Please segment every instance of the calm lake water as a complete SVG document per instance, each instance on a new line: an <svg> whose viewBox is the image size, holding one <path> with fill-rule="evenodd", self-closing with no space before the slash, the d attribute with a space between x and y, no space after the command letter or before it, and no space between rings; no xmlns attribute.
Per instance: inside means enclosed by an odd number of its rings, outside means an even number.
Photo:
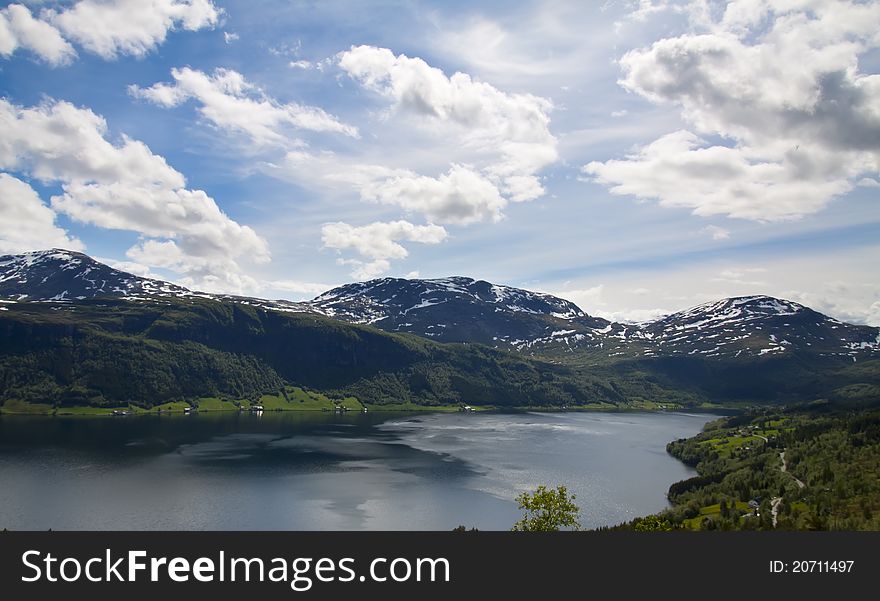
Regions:
<svg viewBox="0 0 880 601"><path fill-rule="evenodd" d="M0 417L0 529L273 529L316 530L339 529L449 530L460 524L487 530L507 530L520 516L514 497L541 484L565 484L576 494L584 526L610 525L665 508L668 485L695 473L664 452L667 441L695 434L714 415L670 413L444 414L423 415L383 413L344 415L286 412L257 415L232 413L112 418L74 418Z"/></svg>

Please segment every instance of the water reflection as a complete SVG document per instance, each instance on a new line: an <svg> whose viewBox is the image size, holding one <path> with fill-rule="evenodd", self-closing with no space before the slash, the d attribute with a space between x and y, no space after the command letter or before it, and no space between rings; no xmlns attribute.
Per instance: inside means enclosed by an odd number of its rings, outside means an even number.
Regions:
<svg viewBox="0 0 880 601"><path fill-rule="evenodd" d="M247 414L217 412L188 416L150 416L119 418L0 418L0 528L29 529L450 529L459 524L487 529L507 529L518 517L514 496L539 484L565 483L577 494L585 526L610 524L663 508L669 483L692 475L687 468L664 453L667 441L694 433L713 416L674 414L398 414L378 413L337 415L318 412Z"/></svg>

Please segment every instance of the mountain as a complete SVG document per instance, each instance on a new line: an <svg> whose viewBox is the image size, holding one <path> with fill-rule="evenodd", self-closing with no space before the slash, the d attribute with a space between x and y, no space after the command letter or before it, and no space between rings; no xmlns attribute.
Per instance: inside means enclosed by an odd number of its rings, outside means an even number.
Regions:
<svg viewBox="0 0 880 601"><path fill-rule="evenodd" d="M113 268L82 253L61 249L51 249L20 254L0 256L0 298L31 301L81 301L87 299L111 297L137 299L148 296L184 298L193 296L236 302L257 307L290 312L314 312L308 304L282 300L272 300L222 294L212 294L192 291L182 286L159 280L137 276Z"/></svg>
<svg viewBox="0 0 880 601"><path fill-rule="evenodd" d="M591 317L573 303L550 295L490 283L465 277L451 277L431 280L387 278L345 285L326 292L309 303L316 311L348 322L371 324L387 331L406 332L444 342L474 342L492 346L518 348L536 341L578 332L589 335L610 325L607 320Z"/></svg>
<svg viewBox="0 0 880 601"><path fill-rule="evenodd" d="M439 342L477 343L530 356L569 360L584 356L587 360L693 356L709 359L761 357L800 354L854 358L880 355L880 329L838 321L792 301L760 296L730 298L704 304L645 324L620 324L589 315L573 303L554 296L462 277L435 279L386 278L339 286L306 303L194 292L174 284L136 276L112 268L81 253L54 249L0 257L0 297L16 300L51 301L81 301L85 299L115 297L138 299L145 297L185 298L199 297L281 312L318 314L354 324L370 325L392 333L408 333Z"/></svg>
<svg viewBox="0 0 880 601"><path fill-rule="evenodd" d="M0 401L96 405L131 402L145 406L203 396L243 399L298 386L377 404L403 402L432 405L464 402L500 406L618 405L643 407L666 402L694 405L706 402L784 402L824 398L847 403L880 399L880 329L843 323L793 302L759 296L722 299L640 325L620 324L590 316L572 303L555 297L462 277L428 280L384 279L341 286L303 303L193 292L183 287L125 273L78 253L55 250L0 257L0 377Z"/></svg>
<svg viewBox="0 0 880 601"><path fill-rule="evenodd" d="M129 403L150 407L170 401L217 397L233 400L258 399L264 394L283 395L288 384L318 391L338 399L352 396L369 404L412 403L427 405L464 403L501 406L529 406L624 402L621 394L588 374L479 345L441 344L412 335L388 333L373 327L350 324L319 315L268 310L235 302L190 296L186 297L146 297L137 302L109 297L69 302L17 302L6 304L0 312L0 405L8 401L65 406L77 405L112 406Z"/></svg>
<svg viewBox="0 0 880 601"><path fill-rule="evenodd" d="M856 357L880 351L880 328L855 325L836 320L795 302L764 296L746 296L715 301L673 314L642 326L634 336L648 341L655 352L668 355L699 354L708 357L729 357L779 355L795 353L809 353L821 356L839 356Z"/></svg>
<svg viewBox="0 0 880 601"><path fill-rule="evenodd" d="M0 256L0 296L20 300L80 300L102 296L120 296L125 297L149 295L158 296L188 296L194 294L186 288L162 281L140 277L115 269L97 261L82 253L59 249L52 249L47 251L38 251L15 255Z"/></svg>

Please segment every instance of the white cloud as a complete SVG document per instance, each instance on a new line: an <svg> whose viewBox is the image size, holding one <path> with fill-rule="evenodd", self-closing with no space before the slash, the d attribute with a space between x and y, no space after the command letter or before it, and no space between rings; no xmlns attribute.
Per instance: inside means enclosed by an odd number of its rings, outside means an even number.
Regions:
<svg viewBox="0 0 880 601"><path fill-rule="evenodd" d="M240 37L238 33L223 31L225 44L229 44L240 39Z"/></svg>
<svg viewBox="0 0 880 601"><path fill-rule="evenodd" d="M390 259L401 259L408 256L408 251L397 241L407 241L428 244L438 244L446 239L447 233L443 227L435 225L415 225L407 221L400 220L392 222L376 222L358 227L342 222L329 223L322 226L322 241L324 247L339 250L352 249L359 253L366 261L347 259L341 259L339 263L354 266L353 277L359 279L370 279L390 270Z"/></svg>
<svg viewBox="0 0 880 601"><path fill-rule="evenodd" d="M396 114L413 117L416 125L442 138L454 137L464 148L477 154L482 159L481 170L502 192L507 193L519 201L535 199L545 192L534 174L558 159L556 139L549 130L551 104L549 100L529 94L509 94L459 71L448 77L439 69L431 66L420 58L412 58L402 54L396 56L388 49L369 46L358 46L339 54L338 59L340 68L365 87L387 98ZM528 185L524 185L524 178L528 178Z"/></svg>
<svg viewBox="0 0 880 601"><path fill-rule="evenodd" d="M711 236L713 240L725 240L730 238L730 231L726 229L719 226L714 225L710 225L703 228L701 232Z"/></svg>
<svg viewBox="0 0 880 601"><path fill-rule="evenodd" d="M60 32L50 24L34 18L30 10L21 4L12 4L0 10L0 56L9 57L20 47L31 51L51 65L56 66L69 63L76 55L76 51L62 36Z"/></svg>
<svg viewBox="0 0 880 601"><path fill-rule="evenodd" d="M626 15L626 18L635 21L644 21L654 14L662 12L672 8L670 4L669 0L639 0L629 3L634 5L632 10Z"/></svg>
<svg viewBox="0 0 880 601"><path fill-rule="evenodd" d="M118 270L141 277L157 279L156 274L152 273L149 266L139 263L131 261L120 261L112 258L102 257L93 257L98 261Z"/></svg>
<svg viewBox="0 0 880 601"><path fill-rule="evenodd" d="M289 66L292 68L304 69L304 70L312 68L312 63L307 60L297 60L289 62Z"/></svg>
<svg viewBox="0 0 880 601"><path fill-rule="evenodd" d="M604 289L604 285L600 284L592 287L579 289L568 289L561 291L548 291L547 293L572 302L586 312L591 314L595 310L596 306L602 304L602 293Z"/></svg>
<svg viewBox="0 0 880 601"><path fill-rule="evenodd" d="M257 263L269 261L268 245L254 230L229 218L204 191L187 189L184 177L141 142L123 137L118 145L108 141L106 120L91 111L60 101L47 101L40 106L23 108L0 99L0 124L5 134L0 140L0 168L28 173L43 181L61 183L62 193L51 198L51 208L81 222L107 228L137 232L146 238L129 251L130 258L148 266L169 268L186 276L182 283L236 292L251 282L241 274L239 259Z"/></svg>
<svg viewBox="0 0 880 601"><path fill-rule="evenodd" d="M718 19L702 9L697 16L703 31L658 40L652 46L629 51L620 60L623 87L656 103L671 103L680 107L683 119L694 129L669 134L619 160L589 163L584 169L594 180L611 188L612 193L659 199L662 205L689 208L699 215L723 215L755 220L794 219L820 210L833 198L849 191L859 175L880 170L880 75L859 72L859 56L880 46L877 24L880 20L880 3L833 2L759 2L751 1L730 2ZM707 137L723 136L730 144L711 143Z"/></svg>
<svg viewBox="0 0 880 601"><path fill-rule="evenodd" d="M500 221L506 201L493 184L474 170L462 165L452 165L448 172L436 178L411 174L401 175L369 183L361 189L362 198L386 204L398 205L409 213L421 213L433 222L465 224L483 220Z"/></svg>
<svg viewBox="0 0 880 601"><path fill-rule="evenodd" d="M807 292L796 290L790 290L785 293L787 298L803 304L821 313L826 314L847 322L880 327L880 286L868 284L855 285L838 282L832 282Z"/></svg>
<svg viewBox="0 0 880 601"><path fill-rule="evenodd" d="M306 295L310 297L315 297L332 288L331 285L319 283L294 280L273 280L264 282L265 287L286 292L292 292L299 295Z"/></svg>
<svg viewBox="0 0 880 601"><path fill-rule="evenodd" d="M387 102L387 109L380 113L381 129L375 138L382 145L386 136L395 140L390 148L378 147L359 155L300 149L289 150L281 162L263 166L268 173L314 188L355 189L363 201L400 207L407 216L418 215L435 224L466 224L501 221L508 203L530 201L545 194L538 172L557 160L556 139L549 131L551 102L531 94L509 94L460 72L449 76L421 59L395 54L384 48L358 46L337 55L336 64L357 83ZM392 242L398 253L375 257L367 267L359 260L343 260L356 266L360 278L389 270L391 259L399 258L403 245ZM310 65L299 60L290 66L306 68ZM404 235L393 240L414 241Z"/></svg>
<svg viewBox="0 0 880 601"><path fill-rule="evenodd" d="M207 292L241 294L261 287L261 283L255 278L244 273L234 258L237 254L205 254L197 255L190 251L186 239L180 244L174 240L158 240L151 239L142 241L126 251L126 256L136 263L170 270L182 275L175 280L179 283L191 289Z"/></svg>
<svg viewBox="0 0 880 601"><path fill-rule="evenodd" d="M37 193L26 183L6 173L0 173L0 253L17 253L54 247L72 250L83 250L84 246L81 241L68 235L66 231L55 224L56 214L42 202Z"/></svg>
<svg viewBox="0 0 880 601"><path fill-rule="evenodd" d="M283 104L268 96L258 87L250 83L239 73L233 70L217 68L212 75L186 67L180 69L172 69L173 84L158 83L148 88L140 88L134 85L129 88L131 94L164 107L176 106L190 99L196 100L199 104L199 113L212 124L224 130L243 133L259 144L301 144L285 132L286 127L321 132L332 132L354 137L358 136L357 129L341 122L336 118L317 107L292 103Z"/></svg>
<svg viewBox="0 0 880 601"><path fill-rule="evenodd" d="M729 297L761 294L796 301L832 317L852 323L879 325L880 282L873 276L880 245L856 245L830 254L824 246L813 247L807 244L790 253L762 253L759 263L733 262L731 258L704 257L700 260L616 270L605 274L600 288L591 280L548 282L542 285L542 289L562 298L568 298L591 314L619 321L643 321L651 317L683 310L702 303Z"/></svg>
<svg viewBox="0 0 880 601"><path fill-rule="evenodd" d="M0 140L0 169L28 171L42 181L77 181L109 183L123 181L130 184L176 188L185 185L183 176L168 165L164 158L152 153L144 143L123 137L121 144L115 145L106 139L107 123L102 117L87 109L80 109L65 101L47 101L35 107L20 107L0 98L0 128L4 133Z"/></svg>
<svg viewBox="0 0 880 601"><path fill-rule="evenodd" d="M723 269L716 277L710 278L710 281L742 286L763 287L767 287L767 281L750 279L748 278L754 278L758 274L766 273L768 269L760 267L755 268L739 267Z"/></svg>
<svg viewBox="0 0 880 601"><path fill-rule="evenodd" d="M135 231L149 237L174 238L189 258L237 255L248 257L259 262L267 261L269 257L266 244L250 227L240 225L223 213L214 201L202 190L178 189L135 186L121 182L105 184L86 184L73 182L63 184L63 194L52 197L52 207L78 221L93 224L103 228Z"/></svg>
<svg viewBox="0 0 880 601"><path fill-rule="evenodd" d="M121 55L143 56L165 41L168 31L180 28L190 31L214 27L218 22L221 12L210 0L81 0L68 9L59 12L50 10L45 11L45 18L59 29L70 39L75 41L87 50L108 60Z"/></svg>
<svg viewBox="0 0 880 601"><path fill-rule="evenodd" d="M340 184L357 189L362 200L401 207L408 214L419 213L432 222L448 224L468 224L481 221L498 221L503 218L503 210L509 202L488 178L470 166L455 164L451 165L447 172L435 177L420 175L412 170L386 167L380 165L363 163L329 152L314 154L299 149L287 153L280 165L267 167L268 172L282 177L291 176L297 181L305 181L314 187L333 187Z"/></svg>
<svg viewBox="0 0 880 601"><path fill-rule="evenodd" d="M588 288L547 291L552 295L573 302L584 311L593 316L607 319L611 321L625 323L639 323L653 320L673 312L667 309L655 308L630 308L622 307L605 299L606 284L599 284ZM644 296L649 290L642 288L632 290L628 290L629 295Z"/></svg>

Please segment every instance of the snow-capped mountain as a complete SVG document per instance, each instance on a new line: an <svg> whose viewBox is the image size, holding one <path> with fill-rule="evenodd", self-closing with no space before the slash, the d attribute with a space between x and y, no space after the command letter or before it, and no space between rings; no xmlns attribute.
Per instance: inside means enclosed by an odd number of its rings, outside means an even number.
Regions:
<svg viewBox="0 0 880 601"><path fill-rule="evenodd" d="M103 297L121 297L135 299L142 297L198 297L232 301L267 309L296 312L308 312L313 311L309 305L297 302L195 292L185 287L160 280L141 277L113 268L82 253L61 249L51 249L20 254L0 256L0 298L28 301L72 301Z"/></svg>
<svg viewBox="0 0 880 601"><path fill-rule="evenodd" d="M801 353L823 356L880 356L880 329L841 322L794 302L763 296L729 298L701 305L645 324L622 324L591 316L571 302L549 295L462 277L423 280L386 278L337 287L306 303L194 292L184 287L119 271L80 253L57 249L0 257L0 298L16 301L70 302L104 296L122 297L134 300L147 297L200 297L233 302L275 311L319 313L348 323L369 324L387 331L409 333L442 342L480 343L533 355L589 353L612 357L692 356L718 358L785 356Z"/></svg>
<svg viewBox="0 0 880 601"><path fill-rule="evenodd" d="M880 336L878 328L848 324L822 314L795 302L760 295L730 298L703 304L644 325L638 334L649 341L659 354L696 354L727 357L777 355L801 351L827 355L856 355L880 350Z"/></svg>
<svg viewBox="0 0 880 601"><path fill-rule="evenodd" d="M371 324L388 331L407 332L445 342L476 342L503 347L520 347L544 338L551 339L567 334L586 333L605 328L610 324L607 320L591 317L571 302L546 294L528 291L464 277L450 277L428 280L387 278L342 286L326 292L309 303L313 308L326 315L349 322Z"/></svg>
<svg viewBox="0 0 880 601"><path fill-rule="evenodd" d="M113 268L97 261L82 253L58 249L0 256L0 296L20 300L80 300L102 296L184 296L193 294L188 289L167 282L136 276Z"/></svg>

